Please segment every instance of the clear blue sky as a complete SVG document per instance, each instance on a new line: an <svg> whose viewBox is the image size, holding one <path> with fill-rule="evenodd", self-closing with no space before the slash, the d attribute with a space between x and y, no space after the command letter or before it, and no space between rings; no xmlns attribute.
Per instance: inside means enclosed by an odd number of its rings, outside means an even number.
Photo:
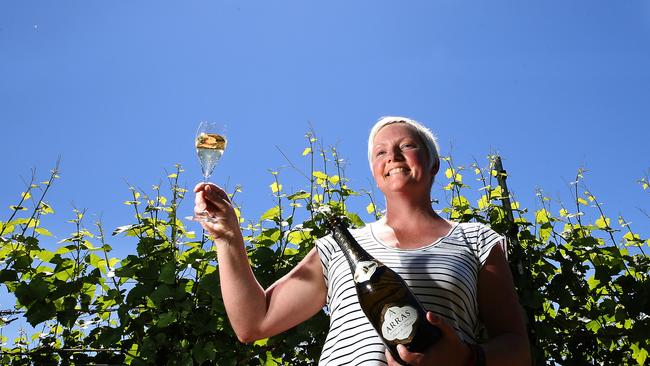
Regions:
<svg viewBox="0 0 650 366"><path fill-rule="evenodd" d="M383 115L405 115L424 122L439 136L443 155L451 153L458 164L468 165L492 152L499 152L510 175L510 186L524 206L533 207L536 186L570 201L568 186L580 166L588 169L587 182L613 217L623 212L642 233L650 221L637 208L648 208L648 196L636 182L650 167L647 148L650 131L650 1L329 1L316 3L301 1L77 1L0 1L0 106L2 173L0 196L0 220L6 220L9 205L16 202L33 167L42 181L61 155L61 175L48 198L58 214L43 223L56 235L52 243L71 232L72 205L89 211L88 227L100 215L109 230L132 221L131 210L121 203L130 197L125 181L147 188L160 181L176 162L187 168L183 180L191 187L202 178L192 145L197 123L202 120L225 121L229 127L229 147L213 178L218 183L242 184L244 192L239 196L247 217L255 218L272 205L269 170L287 165L276 145L299 165L310 123L326 145L335 144L347 162L352 188L372 188L366 157L366 136L375 119ZM303 182L295 177L284 185L302 188ZM181 209L191 212L190 198ZM434 196L445 198L438 185Z"/></svg>

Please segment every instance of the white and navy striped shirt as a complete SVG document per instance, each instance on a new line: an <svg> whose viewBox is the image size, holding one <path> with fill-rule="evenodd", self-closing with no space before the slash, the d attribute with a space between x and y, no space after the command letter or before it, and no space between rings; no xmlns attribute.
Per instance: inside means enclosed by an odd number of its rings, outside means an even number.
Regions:
<svg viewBox="0 0 650 366"><path fill-rule="evenodd" d="M367 252L400 275L404 279L426 309L439 315L450 324L464 341L474 342L480 329L477 295L478 272L484 264L492 248L497 244L505 246L504 238L485 225L477 223L452 223L452 228L448 234L435 242L418 249L406 250L387 246L378 239L373 231L373 223L350 232ZM385 348L376 332L360 308L350 269L346 259L330 235L318 240L316 244L328 290L327 305L330 315L330 328L320 357L319 366L351 365L386 365Z"/></svg>

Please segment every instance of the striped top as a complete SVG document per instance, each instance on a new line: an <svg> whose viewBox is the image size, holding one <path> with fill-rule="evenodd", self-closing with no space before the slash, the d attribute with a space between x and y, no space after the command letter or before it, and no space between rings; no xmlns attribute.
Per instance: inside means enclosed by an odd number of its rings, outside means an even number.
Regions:
<svg viewBox="0 0 650 366"><path fill-rule="evenodd" d="M447 235L433 243L417 249L408 250L389 247L379 240L373 231L373 223L359 229L350 230L361 246L371 255L398 273L406 282L425 308L439 315L450 324L464 341L475 342L480 327L477 294L478 273L484 264L492 248L497 244L505 246L504 238L485 225L477 223L452 223L452 228ZM320 357L319 366L351 365L386 365L385 346L360 308L350 269L346 259L331 235L318 240L316 244L322 265L327 288L327 307L330 317L330 328Z"/></svg>

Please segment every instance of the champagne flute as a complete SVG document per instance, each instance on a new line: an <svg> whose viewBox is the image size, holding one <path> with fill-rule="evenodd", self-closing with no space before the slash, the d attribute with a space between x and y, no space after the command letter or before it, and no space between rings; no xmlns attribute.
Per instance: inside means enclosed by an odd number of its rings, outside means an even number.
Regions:
<svg viewBox="0 0 650 366"><path fill-rule="evenodd" d="M220 160L227 145L227 141L225 135L225 125L215 122L204 122L199 123L195 139L196 152L201 165L203 176L203 182L207 183L218 161ZM218 221L211 217L207 211L195 213L195 216L185 217L190 220L202 222L213 222Z"/></svg>

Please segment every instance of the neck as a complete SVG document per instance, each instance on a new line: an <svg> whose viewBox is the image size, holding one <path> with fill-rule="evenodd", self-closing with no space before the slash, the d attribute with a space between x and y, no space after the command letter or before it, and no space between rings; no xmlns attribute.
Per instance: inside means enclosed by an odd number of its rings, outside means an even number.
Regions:
<svg viewBox="0 0 650 366"><path fill-rule="evenodd" d="M428 194L427 196L422 196L417 199L409 199L405 197L401 197L394 199L387 197L386 206L386 224L394 228L403 228L417 226L421 226L434 220L440 219L440 216L432 209Z"/></svg>

